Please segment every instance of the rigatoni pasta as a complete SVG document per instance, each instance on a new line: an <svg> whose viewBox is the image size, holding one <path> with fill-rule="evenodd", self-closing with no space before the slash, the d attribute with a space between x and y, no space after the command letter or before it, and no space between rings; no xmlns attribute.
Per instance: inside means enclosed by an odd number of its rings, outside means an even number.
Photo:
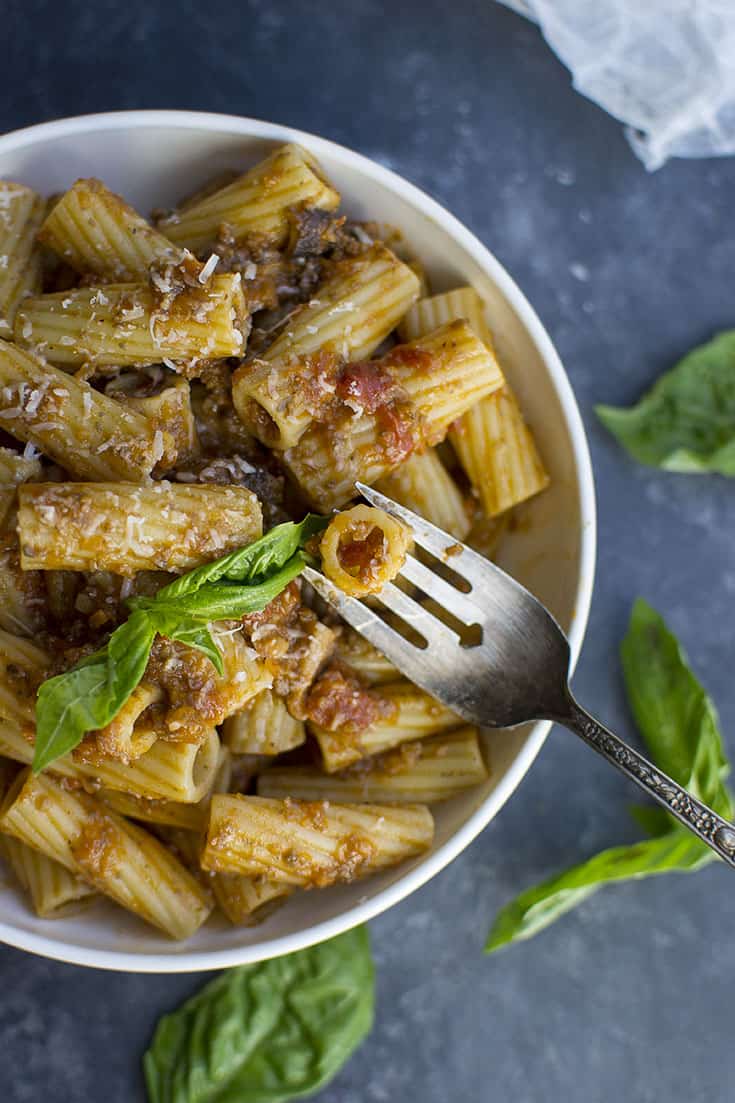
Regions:
<svg viewBox="0 0 735 1103"><path fill-rule="evenodd" d="M306 741L306 733L304 723L290 715L285 700L268 689L263 689L250 703L247 707L231 715L223 724L223 740L234 754L277 755L293 749Z"/></svg>
<svg viewBox="0 0 735 1103"><path fill-rule="evenodd" d="M173 443L166 440L166 430L156 427L151 420L132 410L125 410L82 380L78 380L14 345L0 339L0 427L21 441L32 445L76 478L126 480L139 481L148 477Z"/></svg>
<svg viewBox="0 0 735 1103"><path fill-rule="evenodd" d="M352 629L344 629L338 640L335 649L335 656L354 671L364 683L370 686L395 682L400 679L399 671L387 658L365 639Z"/></svg>
<svg viewBox="0 0 735 1103"><path fill-rule="evenodd" d="M0 181L0 337L6 338L12 334L15 314L21 301L40 290L40 256L36 244L36 235L42 221L44 210L44 200L31 189L23 185L7 181Z"/></svg>
<svg viewBox="0 0 735 1103"><path fill-rule="evenodd" d="M120 197L112 192L97 178L79 179L59 198L46 217L38 235L39 239L79 273L98 276L107 282L120 282L147 278L152 265L169 263L178 264L182 259L182 250L162 235Z"/></svg>
<svg viewBox="0 0 735 1103"><path fill-rule="evenodd" d="M41 918L61 918L83 906L97 895L95 888L57 862L10 835L0 833L0 855L12 871L20 885L29 894L35 914Z"/></svg>
<svg viewBox="0 0 735 1103"><path fill-rule="evenodd" d="M519 406L499 367L481 298L468 286L427 298L428 276L397 228L355 221L339 211L340 197L308 151L286 144L247 171L220 177L174 208L145 217L95 177L82 178L48 204L23 184L0 182L0 764L0 850L40 917L54 917L103 894L174 938L190 938L216 906L233 926L262 922L297 891L351 881L423 854L433 841L432 805L488 783L481 734L403 677L383 655L323 608L299 575L306 562L320 567L345 593L379 604L387 583L408 586L410 534L388 514L356 502L356 481L373 485L453 535L490 551L506 528L511 507L542 488L548 479ZM281 522L302 520L307 504L336 516L269 534Z"/></svg>
<svg viewBox="0 0 735 1103"><path fill-rule="evenodd" d="M223 227L238 241L249 238L276 248L283 243L289 232L289 211L300 206L323 210L334 210L340 203L340 195L323 177L316 160L307 152L292 143L280 148L248 172L227 185L160 220L159 228L170 240L195 252L214 243Z"/></svg>
<svg viewBox="0 0 735 1103"><path fill-rule="evenodd" d="M0 807L0 829L57 862L123 907L135 913L174 938L188 938L204 921L212 909L208 894L163 845L142 829L126 821L87 793L73 792L48 776L36 776L23 771Z"/></svg>
<svg viewBox="0 0 735 1103"><path fill-rule="evenodd" d="M218 767L220 744L216 729L211 728L206 738L196 743L158 739L146 753L127 763L114 758L96 755L93 762L88 762L76 755L66 755L53 763L52 773L87 784L94 788L101 787L148 799L170 801L186 804L197 804L211 791ZM17 721L0 717L0 755L29 766L33 759L33 736Z"/></svg>
<svg viewBox="0 0 735 1103"><path fill-rule="evenodd" d="M548 476L540 457L532 434L525 422L515 395L510 386L506 383L466 411L452 426L449 437L488 517L493 517L537 494L548 485ZM492 337L486 321L482 300L472 288L463 287L417 302L401 322L401 332L406 338L417 339L449 321L464 318L489 350L493 349Z"/></svg>
<svg viewBox="0 0 735 1103"><path fill-rule="evenodd" d="M279 799L294 798L308 801L424 803L428 804L448 799L487 780L488 774L481 751L477 728L467 727L447 734L411 744L376 757L338 774L326 774L314 767L302 766L271 767L258 776L257 795Z"/></svg>
<svg viewBox="0 0 735 1103"><path fill-rule="evenodd" d="M480 498L487 516L493 517L528 499L547 487L549 479L540 457L533 437L523 418L518 402L511 388L507 385L465 414L450 434L451 441Z"/></svg>
<svg viewBox="0 0 735 1103"><path fill-rule="evenodd" d="M244 351L248 319L239 273L212 276L205 285L186 288L178 294L159 293L144 283L118 283L95 287L85 287L25 299L15 316L14 328L15 340L56 364L71 368L93 365L135 366L167 361L183 372L193 375L200 373L202 364L219 358L239 355Z"/></svg>
<svg viewBox="0 0 735 1103"><path fill-rule="evenodd" d="M145 416L158 429L164 433L164 452L158 464L159 469L164 471L176 464L181 465L198 453L198 440L194 415L191 403L191 390L189 380L178 378L170 384L164 387L158 393L147 396L130 395L114 392L112 396L118 401ZM167 451L165 444L171 442Z"/></svg>
<svg viewBox="0 0 735 1103"><path fill-rule="evenodd" d="M4 487L16 486L27 481L36 480L41 477L42 466L37 455L26 455L14 451L8 448L0 448L0 484Z"/></svg>
<svg viewBox="0 0 735 1103"><path fill-rule="evenodd" d="M211 886L217 904L233 926L252 926L261 922L288 898L294 890L290 885L261 876L250 877L237 874L226 874L216 873L211 875Z"/></svg>
<svg viewBox="0 0 735 1103"><path fill-rule="evenodd" d="M255 495L243 487L199 486L159 482L145 486L122 483L38 483L25 485L19 498L18 526L23 569L108 570L124 575L154 569L180 573L254 540L262 531L261 507Z"/></svg>
<svg viewBox="0 0 735 1103"><path fill-rule="evenodd" d="M378 593L384 585L397 575L404 562L412 538L406 528L382 510L363 505L335 514L319 541L323 573L346 593L356 595Z"/></svg>
<svg viewBox="0 0 735 1103"><path fill-rule="evenodd" d="M458 727L462 723L459 717L422 690L405 680L377 687L376 693L390 706L385 715L364 728L345 726L331 730L310 721L309 729L319 745L325 770L330 773L344 768L368 756L381 753L393 747Z"/></svg>
<svg viewBox="0 0 735 1103"><path fill-rule="evenodd" d="M355 481L372 484L392 471L415 452L442 441L452 423L482 397L498 389L504 382L495 358L464 321L455 321L409 344L396 347L368 369L342 376L349 402L342 403L332 419L315 425L302 436L298 443L284 453L284 462L311 504L323 510L338 508L355 495Z"/></svg>
<svg viewBox="0 0 735 1103"><path fill-rule="evenodd" d="M419 285L414 273L382 245L374 245L365 253L341 262L336 272L320 289L319 296L302 307L263 355L242 365L233 377L233 402L244 424L264 443L273 448L285 449L295 445L333 397L338 380L337 372L341 361L358 360L370 355L388 335L419 293Z"/></svg>
<svg viewBox="0 0 735 1103"><path fill-rule="evenodd" d="M202 868L221 873L238 873L248 876L264 876L287 885L310 887L350 881L419 854L431 845L434 825L429 809L421 805L357 805L326 802L305 802L233 795L217 795L212 799L210 821L202 859Z"/></svg>
<svg viewBox="0 0 735 1103"><path fill-rule="evenodd" d="M415 454L375 484L377 490L417 513L460 540L464 540L471 528L471 511L455 480L445 466L434 448L428 448L425 452Z"/></svg>

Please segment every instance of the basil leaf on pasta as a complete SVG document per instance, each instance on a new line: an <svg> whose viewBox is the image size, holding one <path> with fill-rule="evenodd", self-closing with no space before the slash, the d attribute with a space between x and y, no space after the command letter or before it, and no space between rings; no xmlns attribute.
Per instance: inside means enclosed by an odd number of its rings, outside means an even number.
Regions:
<svg viewBox="0 0 735 1103"><path fill-rule="evenodd" d="M235 619L263 609L302 571L309 558L301 548L328 523L325 518L310 514L299 524L289 522L279 526L253 544L192 571L160 590L154 598L134 598L128 603L132 611L126 622L114 631L104 649L69 670L43 683L39 690L36 711L36 741L33 767L36 772L75 748L87 732L101 728L112 721L143 677L156 633L186 644L207 655L220 676L223 672L222 656L209 626L215 620Z"/></svg>
<svg viewBox="0 0 735 1103"><path fill-rule="evenodd" d="M257 541L215 561L204 565L189 572L162 589L157 596L163 602L196 592L204 585L224 581L235 583L253 583L266 579L285 565L287 561L315 535L326 527L329 519L309 513L301 523L286 522L275 527Z"/></svg>
<svg viewBox="0 0 735 1103"><path fill-rule="evenodd" d="M39 688L36 707L36 730L33 769L36 773L76 747L86 733L103 727L113 719L142 678L155 636L155 630L143 615L134 615L114 632L105 648L68 671L45 681Z"/></svg>

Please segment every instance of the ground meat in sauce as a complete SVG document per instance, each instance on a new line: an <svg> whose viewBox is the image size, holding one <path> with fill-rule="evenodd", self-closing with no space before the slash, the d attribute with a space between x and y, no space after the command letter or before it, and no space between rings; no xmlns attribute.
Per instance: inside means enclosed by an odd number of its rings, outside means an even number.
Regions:
<svg viewBox="0 0 735 1103"><path fill-rule="evenodd" d="M357 244L356 240L343 230L347 217L317 208L294 208L289 213L290 231L286 251L294 258L320 255L334 248L347 238Z"/></svg>
<svg viewBox="0 0 735 1103"><path fill-rule="evenodd" d="M380 528L367 522L360 522L340 538L337 549L337 557L341 566L346 573L360 580L363 584L368 585L377 579L386 554L386 543L384 534Z"/></svg>
<svg viewBox="0 0 735 1103"><path fill-rule="evenodd" d="M300 581L294 581L262 611L244 617L242 621L243 630L246 638L273 677L273 690L278 695L287 698L289 710L295 718L302 719L303 698L321 666L329 659L339 632L323 624L312 610L300 602Z"/></svg>
<svg viewBox="0 0 735 1103"><path fill-rule="evenodd" d="M307 801L286 797L283 803L284 813L287 818L297 822L302 826L312 828L318 831L324 831L327 826L326 812L329 806L329 801Z"/></svg>
<svg viewBox="0 0 735 1103"><path fill-rule="evenodd" d="M217 273L238 272L242 275L242 288L249 313L256 315L260 312L277 310L285 303L294 304L307 301L325 276L324 260L315 252L300 252L297 256L274 249L253 239L239 243L228 226L222 225L216 240L206 252L216 254L219 258ZM262 320L255 318L255 328L262 328Z"/></svg>
<svg viewBox="0 0 735 1103"><path fill-rule="evenodd" d="M275 470L275 463L263 450L253 449L252 460L238 453L227 456L206 457L187 463L185 470L176 471L172 477L179 482L190 484L209 484L227 486L237 485L247 488L258 497L263 511L264 531L290 518L284 508L285 479L283 475ZM256 462L256 454L261 458L262 452L262 463Z"/></svg>
<svg viewBox="0 0 735 1103"><path fill-rule="evenodd" d="M186 646L159 636L154 642L144 679L162 688L165 696L162 703L151 706L143 715L150 719L156 718L180 739L189 742L199 742L215 724L221 723L223 718L223 693L221 680L210 660L203 654Z"/></svg>
<svg viewBox="0 0 735 1103"><path fill-rule="evenodd" d="M174 317L189 318L201 302L206 286L198 280L203 266L190 252L184 252L178 260L163 260L153 264L149 270L149 282L152 293L155 313L164 318Z"/></svg>
<svg viewBox="0 0 735 1103"><path fill-rule="evenodd" d="M345 365L340 372L335 391L337 398L343 403L367 413L375 413L378 408L395 401L397 397L405 397L405 393L391 376L384 363L377 361L357 361Z"/></svg>
<svg viewBox="0 0 735 1103"><path fill-rule="evenodd" d="M410 456L419 444L418 423L415 409L409 403L380 406L376 414L382 454L389 463L397 465Z"/></svg>
<svg viewBox="0 0 735 1103"><path fill-rule="evenodd" d="M93 812L85 822L79 835L71 843L72 856L81 868L82 875L94 883L105 880L118 869L124 858L124 849L120 831L117 825L110 817L98 812Z"/></svg>
<svg viewBox="0 0 735 1103"><path fill-rule="evenodd" d="M320 727L329 731L346 730L360 732L365 730L378 720L388 718L396 712L396 704L381 696L379 690L372 690L365 686L356 674L345 664L335 661L318 677L306 695L304 703L305 716Z"/></svg>
<svg viewBox="0 0 735 1103"><path fill-rule="evenodd" d="M383 360L354 362L343 367L335 389L335 398L359 414L366 413L375 415L378 425L380 450L389 462L397 464L411 454L417 446L420 437L417 413L413 404L400 384L390 373L391 363L404 363L403 357L396 361L392 351Z"/></svg>
<svg viewBox="0 0 735 1103"><path fill-rule="evenodd" d="M257 630L267 625L274 628L285 627L291 617L300 604L300 583L295 579L272 601L261 611L247 615L242 618L242 626L246 636L252 642Z"/></svg>
<svg viewBox="0 0 735 1103"><path fill-rule="evenodd" d="M364 867L369 867L374 861L377 851L375 843L365 835L354 832L341 840L334 859L335 865L325 873L323 882L315 879L315 885L332 883L336 881L349 883L364 872Z"/></svg>

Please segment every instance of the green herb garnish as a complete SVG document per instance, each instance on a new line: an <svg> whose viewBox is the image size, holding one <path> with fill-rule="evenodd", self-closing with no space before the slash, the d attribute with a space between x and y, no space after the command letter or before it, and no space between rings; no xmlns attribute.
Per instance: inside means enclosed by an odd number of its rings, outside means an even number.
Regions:
<svg viewBox="0 0 735 1103"><path fill-rule="evenodd" d="M735 331L727 331L689 353L670 371L662 376L649 392L632 409L598 405L596 411L601 420L633 458L643 464L683 473L713 472L735 477Z"/></svg>
<svg viewBox="0 0 735 1103"><path fill-rule="evenodd" d="M664 771L727 819L733 818L733 800L724 782L730 768L725 756L715 707L687 664L686 656L658 613L639 598L633 608L629 628L621 649L625 684L633 715L653 759ZM530 938L604 885L674 871L693 871L718 859L712 850L661 808L648 806L631 809L637 823L653 837L632 845L611 848L523 893L498 913L485 948L491 952L509 943Z"/></svg>
<svg viewBox="0 0 735 1103"><path fill-rule="evenodd" d="M360 927L321 944L273 960L227 970L179 1009L161 1019L143 1063L149 1103L283 1103L315 1092L331 1080L371 1029L374 1009L374 974L366 927Z"/></svg>
<svg viewBox="0 0 735 1103"><path fill-rule="evenodd" d="M186 644L205 654L221 675L223 671L222 657L209 627L214 620L235 619L264 608L301 572L310 559L303 549L311 537L325 529L328 519L309 514L300 524L289 522L278 526L252 544L193 570L161 589L154 598L130 598L131 616L113 632L105 646L69 670L44 682L39 689L36 710L36 736L33 769L36 773L77 746L87 732L101 728L112 721L143 677L156 633Z"/></svg>

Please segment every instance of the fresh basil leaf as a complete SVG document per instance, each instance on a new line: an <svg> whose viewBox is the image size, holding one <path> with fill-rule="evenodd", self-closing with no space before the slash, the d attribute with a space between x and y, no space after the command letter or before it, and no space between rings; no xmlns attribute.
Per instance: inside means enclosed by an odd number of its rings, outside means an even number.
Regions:
<svg viewBox="0 0 735 1103"><path fill-rule="evenodd" d="M208 626L194 621L179 620L177 624L167 632L161 632L167 637L185 644L203 653L213 664L219 676L224 676L224 667L222 653Z"/></svg>
<svg viewBox="0 0 735 1103"><path fill-rule="evenodd" d="M677 829L659 838L649 839L636 844L608 849L587 861L524 892L497 914L486 945L486 952L492 952L511 942L524 940L533 936L604 886L615 882L639 879L672 871L695 871L717 858L709 847L685 829Z"/></svg>
<svg viewBox="0 0 735 1103"><path fill-rule="evenodd" d="M112 720L138 684L145 670L155 635L155 628L151 626L144 614L135 613L113 633L105 648L68 671L44 682L39 689L36 707L36 730L33 769L36 773L78 745L86 732L102 728Z"/></svg>
<svg viewBox="0 0 735 1103"><path fill-rule="evenodd" d="M633 408L595 407L602 422L616 437L634 459L641 463L683 473L717 472L729 476L735 475L735 331L727 331L689 353L670 371L662 376L649 392Z"/></svg>
<svg viewBox="0 0 735 1103"><path fill-rule="evenodd" d="M374 1004L374 975L366 927L361 927L316 946L258 964L229 969L181 1007L159 1021L151 1046L143 1060L149 1103L283 1103L313 1093L330 1081L371 1029Z"/></svg>
<svg viewBox="0 0 735 1103"><path fill-rule="evenodd" d="M660 615L641 598L633 606L628 630L621 646L621 655L627 695L636 723L657 766L727 819L733 815L732 801L724 783L729 769L718 727L718 718L714 705L689 667L684 652Z"/></svg>
<svg viewBox="0 0 735 1103"><path fill-rule="evenodd" d="M258 583L243 585L221 583L207 583L193 593L180 596L172 601L161 599L159 607L170 613L198 618L205 622L226 619L238 619L244 615L262 610L295 578L301 573L307 561L303 552L298 552L273 575ZM154 612L159 604L154 598L151 608Z"/></svg>
<svg viewBox="0 0 735 1103"><path fill-rule="evenodd" d="M108 665L106 655L93 662L88 662L47 680L39 687L36 710L36 731L33 764L33 772L39 772L52 762L77 746L86 731L97 729L107 722L104 718L109 710Z"/></svg>
<svg viewBox="0 0 735 1103"><path fill-rule="evenodd" d="M198 568L163 589L154 598L137 597L128 603L132 611L127 621L114 631L104 649L58 677L46 681L39 690L37 706L37 729L33 769L37 771L78 745L85 733L105 726L112 720L143 677L156 632L184 643L207 655L220 675L224 674L221 654L208 625L220 619L238 619L245 614L262 610L293 579L299 575L310 558L301 550L307 541L326 526L328 519L309 514L300 524L283 524L250 546Z"/></svg>
<svg viewBox="0 0 735 1103"><path fill-rule="evenodd" d="M190 594L200 589L205 583L215 583L223 579L230 582L243 584L259 582L280 568L317 533L323 530L328 523L328 518L309 514L299 523L287 522L275 527L262 537L248 546L187 573L162 589L157 596L164 601Z"/></svg>
<svg viewBox="0 0 735 1103"><path fill-rule="evenodd" d="M674 829L680 827L679 822L661 806L650 804L652 805L631 805L628 810L634 820L649 837L659 837L668 833Z"/></svg>
<svg viewBox="0 0 735 1103"><path fill-rule="evenodd" d="M129 618L112 633L107 645L107 651L110 682L111 700L116 713L137 686L142 678L146 668L157 629L143 612L133 612Z"/></svg>

